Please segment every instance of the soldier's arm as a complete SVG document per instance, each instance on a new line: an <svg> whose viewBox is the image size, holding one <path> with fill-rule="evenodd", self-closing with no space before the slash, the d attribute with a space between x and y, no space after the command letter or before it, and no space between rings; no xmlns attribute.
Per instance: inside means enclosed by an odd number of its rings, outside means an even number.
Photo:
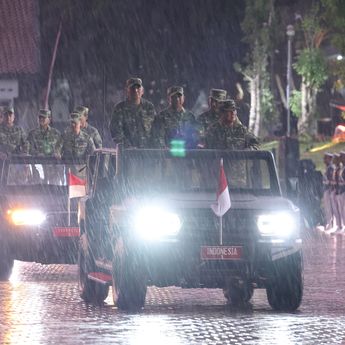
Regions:
<svg viewBox="0 0 345 345"><path fill-rule="evenodd" d="M54 150L54 156L57 158L61 158L62 153L63 141L63 137L59 131L57 131L57 139Z"/></svg>
<svg viewBox="0 0 345 345"><path fill-rule="evenodd" d="M110 124L110 128L111 136L116 145L117 144L123 143L124 139L123 124L123 114L121 109L119 109L115 108L114 112L113 112Z"/></svg>
<svg viewBox="0 0 345 345"><path fill-rule="evenodd" d="M20 129L20 148L21 152L25 154L29 154L29 146L30 146L28 141L27 138L25 131L21 128Z"/></svg>
<svg viewBox="0 0 345 345"><path fill-rule="evenodd" d="M95 133L93 140L94 139L95 148L102 148L102 139L100 135L98 130L96 128Z"/></svg>
<svg viewBox="0 0 345 345"><path fill-rule="evenodd" d="M94 152L96 148L94 142L91 137L89 137L87 149L87 155L92 155Z"/></svg>
<svg viewBox="0 0 345 345"><path fill-rule="evenodd" d="M248 131L247 132L245 136L245 138L246 148L247 148L251 150L259 150L260 148L260 143L258 138L252 133Z"/></svg>
<svg viewBox="0 0 345 345"><path fill-rule="evenodd" d="M28 135L27 142L28 140L29 146L29 152L31 155L35 155L36 154L36 150L34 142L33 133L33 131L30 131Z"/></svg>
<svg viewBox="0 0 345 345"><path fill-rule="evenodd" d="M165 141L165 137L164 122L162 117L160 116L156 116L154 121L153 121L151 133L151 139L153 147L158 148L163 148L166 146Z"/></svg>

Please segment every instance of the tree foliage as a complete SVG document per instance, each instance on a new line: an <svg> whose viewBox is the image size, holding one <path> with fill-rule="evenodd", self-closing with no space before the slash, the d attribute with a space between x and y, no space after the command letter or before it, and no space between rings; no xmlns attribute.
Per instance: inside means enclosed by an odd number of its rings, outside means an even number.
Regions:
<svg viewBox="0 0 345 345"><path fill-rule="evenodd" d="M297 61L293 66L298 74L301 76L303 76L307 84L312 88L319 89L326 80L327 78L327 66L324 58L322 54L320 49L316 48L306 48L301 51L298 57Z"/></svg>

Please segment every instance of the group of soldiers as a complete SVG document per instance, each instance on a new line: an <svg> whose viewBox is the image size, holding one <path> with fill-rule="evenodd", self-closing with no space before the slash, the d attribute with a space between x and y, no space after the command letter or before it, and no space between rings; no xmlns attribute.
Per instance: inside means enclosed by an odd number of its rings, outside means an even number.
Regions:
<svg viewBox="0 0 345 345"><path fill-rule="evenodd" d="M237 107L235 101L229 98L226 90L218 89L211 89L209 97L209 109L197 117L190 111L184 108L185 97L183 86L172 86L168 88L167 93L168 107L157 115L153 103L143 98L144 90L141 78L131 78L126 81L126 99L115 106L110 123L110 130L112 138L115 144L122 144L126 147L139 148L168 148L172 140L181 140L186 148L208 148L240 150L245 149L258 149L259 142L256 136L247 130L237 117ZM89 108L78 105L70 115L70 125L61 133L51 126L52 112L46 108L38 111L38 127L30 131L27 136L22 128L14 124L15 114L13 107L6 108L0 120L0 150L9 154L19 153L43 156L50 156L79 159L84 159L98 148L102 147L102 139L97 129L88 123Z"/></svg>
<svg viewBox="0 0 345 345"><path fill-rule="evenodd" d="M37 156L41 156L61 158L61 157L81 160L86 159L87 155L92 154L96 148L102 147L102 140L98 130L87 123L89 108L82 106L78 106L70 115L70 125L61 133L50 125L52 117L50 110L42 109L38 111L38 127L30 131L27 135L21 127L14 124L15 114L13 107L6 108L1 117L0 130L0 151L9 154L28 154Z"/></svg>
<svg viewBox="0 0 345 345"><path fill-rule="evenodd" d="M112 115L110 126L111 135L115 143L122 143L126 147L144 148L148 147L155 148L168 148L172 140L181 140L187 148L247 149L258 149L259 141L240 121L237 116L237 107L235 101L229 98L225 89L211 89L209 97L209 109L197 117L189 110L184 107L185 97L183 86L172 86L167 89L167 95L168 107L157 114L152 103L143 98L144 90L141 78L131 78L126 81L126 100L117 104Z"/></svg>
<svg viewBox="0 0 345 345"><path fill-rule="evenodd" d="M323 177L323 182L324 190L323 197L324 217L325 217L323 230L327 233L332 234L338 234L345 233L345 151L341 151L340 153L325 153L324 156L325 171Z"/></svg>

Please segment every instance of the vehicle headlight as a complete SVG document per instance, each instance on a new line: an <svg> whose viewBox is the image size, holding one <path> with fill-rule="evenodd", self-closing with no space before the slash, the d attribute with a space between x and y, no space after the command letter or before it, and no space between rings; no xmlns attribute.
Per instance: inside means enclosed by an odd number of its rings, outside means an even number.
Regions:
<svg viewBox="0 0 345 345"><path fill-rule="evenodd" d="M181 227L181 222L179 216L176 214L160 208L156 207L147 207L138 211L135 217L135 228L138 234L143 237L147 239L158 239L171 236L177 235Z"/></svg>
<svg viewBox="0 0 345 345"><path fill-rule="evenodd" d="M46 218L45 214L41 211L37 209L12 209L7 212L11 222L15 225L39 225L44 222Z"/></svg>
<svg viewBox="0 0 345 345"><path fill-rule="evenodd" d="M298 229L299 223L298 219L293 214L286 212L282 212L278 213L266 214L258 216L257 225L261 235L265 236L286 237L290 235Z"/></svg>

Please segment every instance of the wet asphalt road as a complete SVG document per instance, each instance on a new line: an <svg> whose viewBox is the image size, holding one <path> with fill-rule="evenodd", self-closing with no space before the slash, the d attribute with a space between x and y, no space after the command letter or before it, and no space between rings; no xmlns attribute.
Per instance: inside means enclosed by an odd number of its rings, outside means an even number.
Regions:
<svg viewBox="0 0 345 345"><path fill-rule="evenodd" d="M304 234L305 286L303 303L296 313L279 313L272 311L268 304L264 290L256 290L250 307L245 310L237 309L226 305L221 289L211 289L149 288L145 310L136 314L130 314L118 311L112 304L111 292L104 307L88 306L79 299L76 279L77 269L72 265L44 265L16 262L10 282L0 282L0 344L138 344L142 345L171 344L282 344L345 344L345 235L333 237L316 232Z"/></svg>

